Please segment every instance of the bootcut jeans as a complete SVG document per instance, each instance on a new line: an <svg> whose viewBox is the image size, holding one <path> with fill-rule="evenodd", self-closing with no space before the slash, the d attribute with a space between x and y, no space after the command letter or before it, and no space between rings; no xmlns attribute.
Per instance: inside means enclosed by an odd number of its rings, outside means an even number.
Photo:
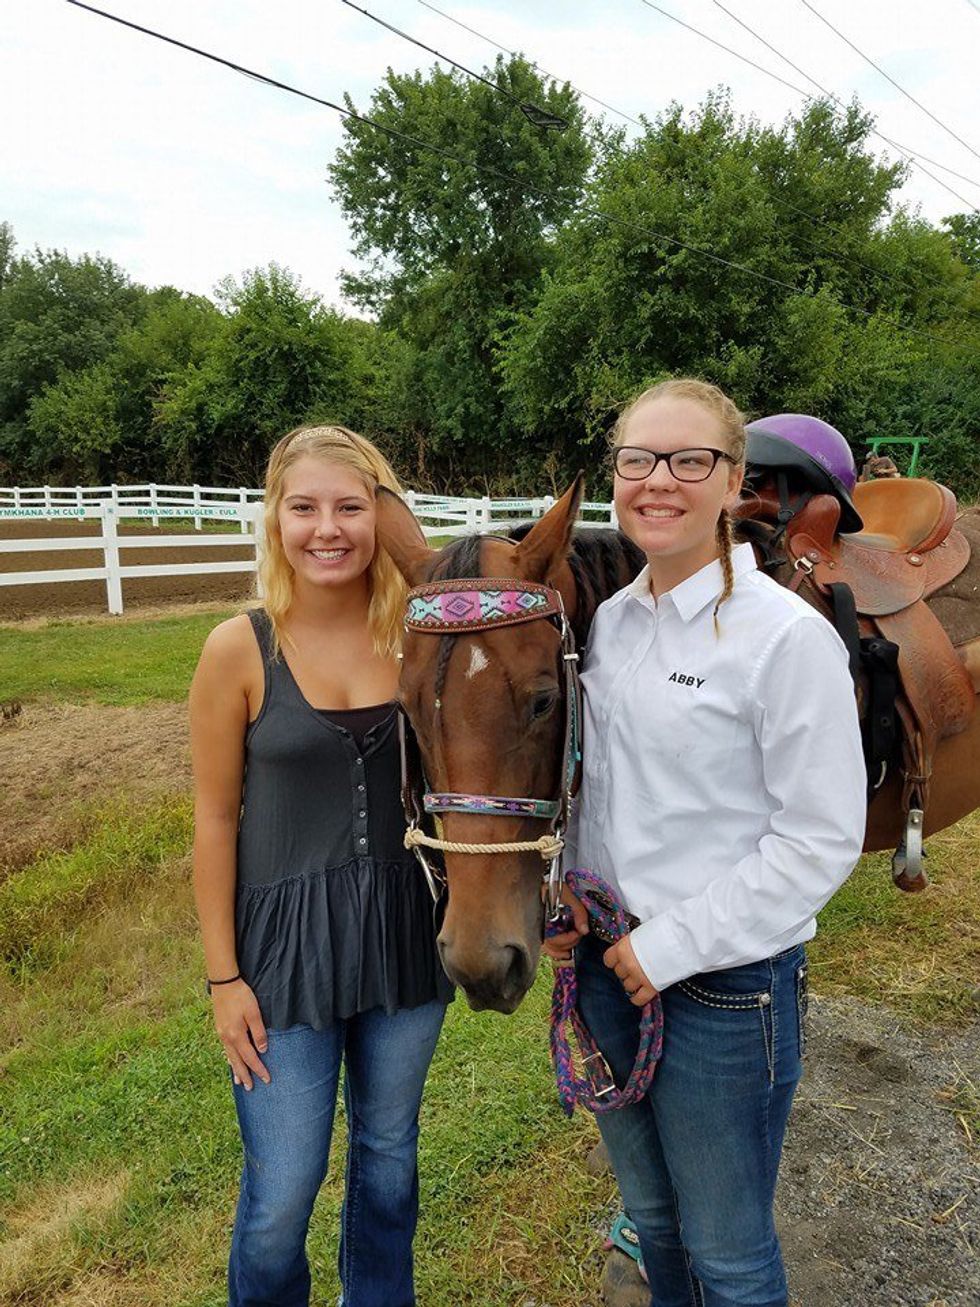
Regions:
<svg viewBox="0 0 980 1307"><path fill-rule="evenodd" d="M229 1263L229 1307L309 1307L311 1281L305 1246L311 1210L327 1169L341 1065L346 1066L344 1090L349 1139L339 1261L344 1307L415 1307L412 1248L418 1213L417 1121L424 1083L445 1014L445 1004L435 1001L388 1015L378 1008L316 1030L306 1025L268 1031L268 1052L262 1056L271 1078L268 1085L254 1077L252 1091L233 1087L245 1158Z"/></svg>
<svg viewBox="0 0 980 1307"><path fill-rule="evenodd" d="M772 1210L782 1143L794 1092L802 1073L807 1001L805 951L798 945L768 960L694 976L669 987L661 995L664 1017L663 1053L649 1093L638 1103L596 1117L618 1180L626 1211L636 1226L654 1307L787 1307L787 1286ZM602 963L606 945L588 935L575 950L580 1010L618 1085L623 1086L636 1058L640 1010L630 1002L615 974Z"/></svg>

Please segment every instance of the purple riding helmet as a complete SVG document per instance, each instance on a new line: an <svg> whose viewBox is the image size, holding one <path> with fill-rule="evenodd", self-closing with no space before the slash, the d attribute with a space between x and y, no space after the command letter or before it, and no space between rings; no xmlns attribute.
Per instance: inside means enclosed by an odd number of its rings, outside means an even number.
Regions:
<svg viewBox="0 0 980 1307"><path fill-rule="evenodd" d="M750 475L753 467L795 473L808 489L818 493L831 493L841 502L840 530L848 534L862 530L863 522L852 501L851 494L857 479L854 459L846 439L836 428L818 418L800 414L779 414L756 420L746 426L747 439L746 460Z"/></svg>

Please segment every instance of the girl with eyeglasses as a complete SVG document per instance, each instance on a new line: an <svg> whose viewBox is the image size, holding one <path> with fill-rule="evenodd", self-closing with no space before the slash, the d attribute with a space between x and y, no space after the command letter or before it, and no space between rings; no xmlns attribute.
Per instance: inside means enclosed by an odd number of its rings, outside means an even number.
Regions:
<svg viewBox="0 0 980 1307"><path fill-rule="evenodd" d="M855 702L845 648L828 621L757 569L751 545L734 543L731 522L744 472L745 419L720 389L681 378L647 389L624 410L613 431L614 493L620 528L645 552L647 565L632 584L599 607L584 658L584 767L571 866L589 867L609 882L631 916L632 933L613 947L576 928L545 947L562 961L575 946L580 1012L621 1086L635 1061L641 1008L659 993L664 1011L663 1055L646 1098L598 1118L627 1210L635 1225L655 1307L787 1307L786 1279L772 1213L783 1136L805 1049L807 993L805 942L815 934L815 915L848 876L861 852L865 822L865 774ZM577 926L585 926L585 911L572 900Z"/></svg>

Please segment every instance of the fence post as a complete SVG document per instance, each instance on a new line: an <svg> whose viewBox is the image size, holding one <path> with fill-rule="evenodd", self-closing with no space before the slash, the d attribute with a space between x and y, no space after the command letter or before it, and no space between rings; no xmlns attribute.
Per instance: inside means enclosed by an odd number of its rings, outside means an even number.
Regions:
<svg viewBox="0 0 980 1307"><path fill-rule="evenodd" d="M47 485L43 486L44 494L44 506L47 511L50 512L52 506L51 501L51 487Z"/></svg>
<svg viewBox="0 0 980 1307"><path fill-rule="evenodd" d="M195 530L199 531L202 529L200 512L201 506L201 487L196 482L193 486L193 497L195 512L194 525L195 523Z"/></svg>
<svg viewBox="0 0 980 1307"><path fill-rule="evenodd" d="M149 492L150 506L154 509L158 508L157 485L154 483L149 483ZM159 516L153 515L151 520L154 527L159 527Z"/></svg>
<svg viewBox="0 0 980 1307"><path fill-rule="evenodd" d="M14 506L16 508L20 508L21 504L20 499L20 486L13 486Z"/></svg>
<svg viewBox="0 0 980 1307"><path fill-rule="evenodd" d="M618 517L616 511L614 502L610 502L609 507L609 523L611 527L618 529Z"/></svg>
<svg viewBox="0 0 980 1307"><path fill-rule="evenodd" d="M404 492L404 501L409 509L414 515L416 504L416 492L413 490L408 490Z"/></svg>
<svg viewBox="0 0 980 1307"><path fill-rule="evenodd" d="M119 489L117 484L113 483L110 487L110 504L113 512L118 520L119 512Z"/></svg>
<svg viewBox="0 0 980 1307"><path fill-rule="evenodd" d="M492 503L489 496L483 496L480 501L478 518L480 525L479 529L483 531L488 531L492 520Z"/></svg>
<svg viewBox="0 0 980 1307"><path fill-rule="evenodd" d="M264 545L264 519L261 510L261 504L257 504L255 510L255 514L253 518L254 547L257 570L261 561ZM259 599L263 598L260 573L256 570L256 594Z"/></svg>
<svg viewBox="0 0 980 1307"><path fill-rule="evenodd" d="M247 534L249 525L247 518L247 510L248 506L247 489L243 487L239 489L240 525L240 530L242 534Z"/></svg>
<svg viewBox="0 0 980 1307"><path fill-rule="evenodd" d="M79 518L83 517L83 499L82 488L80 485L76 485L75 489L76 493L76 506L79 511Z"/></svg>
<svg viewBox="0 0 980 1307"><path fill-rule="evenodd" d="M115 511L111 504L103 504L101 508L103 549L105 566L107 571L106 581L108 609L111 614L122 614L123 610L117 523Z"/></svg>

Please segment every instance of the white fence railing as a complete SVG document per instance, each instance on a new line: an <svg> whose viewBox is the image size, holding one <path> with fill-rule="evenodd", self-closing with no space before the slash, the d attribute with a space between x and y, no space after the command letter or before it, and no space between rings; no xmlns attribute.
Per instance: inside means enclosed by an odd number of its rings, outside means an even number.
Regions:
<svg viewBox="0 0 980 1307"><path fill-rule="evenodd" d="M105 581L109 613L123 612L122 580L148 577L255 572L262 542L262 490L149 484L140 486L0 488L0 521L71 519L99 523L98 533L75 536L0 538L0 553L35 553L77 551L101 551L104 563L99 567L0 572L0 587L75 581ZM541 517L555 501L552 497L502 499L437 496L408 491L405 496L428 538L506 530L517 523ZM253 557L243 560L212 559L207 562L121 565L119 551L175 547L202 549L252 548ZM158 526L163 519L193 520L196 534L118 535L119 521L142 519ZM613 507L607 503L583 503L581 520L615 525ZM202 521L238 522L238 533L202 532Z"/></svg>

